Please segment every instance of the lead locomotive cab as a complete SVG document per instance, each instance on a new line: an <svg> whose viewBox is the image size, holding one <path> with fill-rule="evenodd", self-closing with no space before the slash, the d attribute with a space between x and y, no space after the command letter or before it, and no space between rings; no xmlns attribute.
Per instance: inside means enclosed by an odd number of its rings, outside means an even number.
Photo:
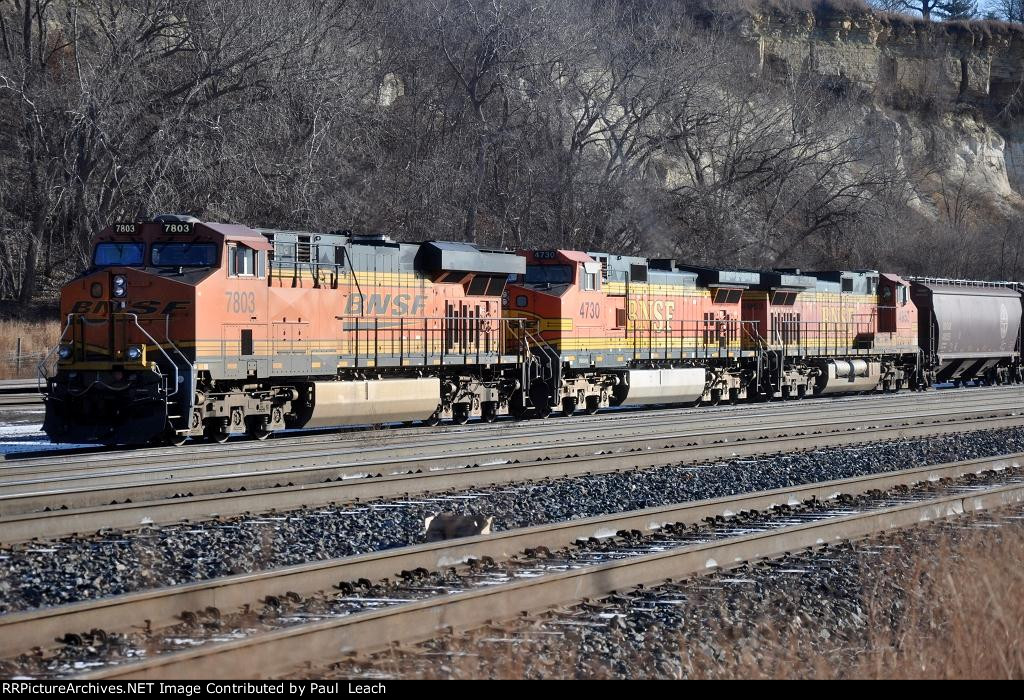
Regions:
<svg viewBox="0 0 1024 700"><path fill-rule="evenodd" d="M92 268L63 288L61 306L65 324L60 343L47 363L49 378L45 430L54 442L139 444L163 439L177 443L202 435L219 442L239 433L262 439L276 430L371 422L491 419L522 404L524 351L501 317L501 300L507 276L523 272L523 259L502 251L485 251L465 243L398 243L385 236L358 236L344 230L327 233L263 230L173 216L154 221L110 226L96 238Z"/></svg>
<svg viewBox="0 0 1024 700"><path fill-rule="evenodd" d="M256 287L243 288L242 281L265 278L267 241L244 226L205 224L188 216L163 215L153 221L113 224L95 238L91 267L63 288L60 305L63 327L59 343L40 368L48 375L44 429L53 442L125 444L146 443L161 435L177 443L203 427L193 425L196 392L197 304L224 303L225 296L217 297L209 282L230 292L226 302L244 304L256 314ZM233 277L220 274L226 263Z"/></svg>

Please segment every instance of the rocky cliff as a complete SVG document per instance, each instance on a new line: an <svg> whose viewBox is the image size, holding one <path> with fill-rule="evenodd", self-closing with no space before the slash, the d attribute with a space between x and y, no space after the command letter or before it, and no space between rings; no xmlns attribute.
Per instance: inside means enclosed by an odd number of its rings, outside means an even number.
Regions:
<svg viewBox="0 0 1024 700"><path fill-rule="evenodd" d="M840 10L820 3L815 10L772 9L751 11L732 19L736 32L754 52L764 74L781 77L806 71L825 77L839 90L853 90L863 95L865 130L892 129L899 137L905 159L930 164L927 180L938 187L941 180L968 188L1003 215L1015 217L1024 211L1024 40L1024 27L992 22L950 23L928 22L863 10ZM921 208L926 211L933 203L921 201Z"/></svg>

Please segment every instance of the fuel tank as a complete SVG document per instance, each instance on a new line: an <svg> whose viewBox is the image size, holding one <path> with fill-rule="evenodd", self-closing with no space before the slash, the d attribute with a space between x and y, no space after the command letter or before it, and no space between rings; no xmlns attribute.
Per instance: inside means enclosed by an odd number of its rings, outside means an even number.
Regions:
<svg viewBox="0 0 1024 700"><path fill-rule="evenodd" d="M436 377L422 378L401 378L395 379L316 382L310 385L308 397L311 406L298 410L296 419L288 427L316 428L348 424L381 423L399 421L426 420L436 411L440 402L440 379Z"/></svg>
<svg viewBox="0 0 1024 700"><path fill-rule="evenodd" d="M815 394L820 395L855 392L870 391L875 389L879 383L881 374L881 365L877 362L872 362L860 359L836 360L826 363L819 378Z"/></svg>
<svg viewBox="0 0 1024 700"><path fill-rule="evenodd" d="M703 395L706 385L706 370L702 368L685 368L681 369L631 370L626 373L624 385L617 393L621 398L618 404L627 405L686 403L697 400Z"/></svg>

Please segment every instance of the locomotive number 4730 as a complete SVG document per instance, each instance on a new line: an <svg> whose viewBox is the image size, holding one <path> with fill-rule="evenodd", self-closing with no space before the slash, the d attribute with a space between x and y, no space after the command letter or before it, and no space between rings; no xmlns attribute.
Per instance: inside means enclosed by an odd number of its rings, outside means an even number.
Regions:
<svg viewBox="0 0 1024 700"><path fill-rule="evenodd" d="M226 311L230 313L256 313L256 307L255 292L233 292L227 291L225 294L227 301Z"/></svg>

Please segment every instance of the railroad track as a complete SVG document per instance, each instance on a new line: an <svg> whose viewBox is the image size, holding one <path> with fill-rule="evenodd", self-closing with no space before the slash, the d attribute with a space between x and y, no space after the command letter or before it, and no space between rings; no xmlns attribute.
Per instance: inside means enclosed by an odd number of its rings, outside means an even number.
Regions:
<svg viewBox="0 0 1024 700"><path fill-rule="evenodd" d="M166 454L126 460L121 454L110 459L70 460L66 458L17 461L0 465L0 495L65 487L110 486L202 478L226 475L243 476L263 471L273 474L288 473L293 483L315 481L320 474L319 466L360 465L383 476L409 472L409 457L436 458L448 454L465 464L479 464L498 454L552 457L538 452L544 446L604 446L621 441L695 439L701 444L710 436L725 440L743 438L742 433L754 427L779 436L788 430L799 432L829 424L840 426L867 416L893 421L942 416L958 417L1024 410L1024 391L1018 394L925 406L896 403L879 406L822 406L814 409L773 412L751 412L727 416L678 414L596 426L588 423L563 426L561 430L534 429L532 425L506 426L499 431L480 431L458 436L442 435L411 442L407 440L377 444L362 438L350 438L312 447L298 443L264 450L261 454L204 453L205 460ZM325 478L350 477L362 467L325 476ZM260 483L252 480L246 487L261 487ZM440 466L431 460L430 469Z"/></svg>
<svg viewBox="0 0 1024 700"><path fill-rule="evenodd" d="M1 380L0 385L0 408L30 405L41 405L43 400L37 382L33 380Z"/></svg>
<svg viewBox="0 0 1024 700"><path fill-rule="evenodd" d="M8 544L36 538L45 539L112 528L130 529L145 525L228 517L248 513L314 507L335 503L352 502L591 473L598 473L720 458L814 449L832 446L1020 426L1024 418L1015 398L1012 407L1001 409L942 411L910 416L903 414L837 419L826 415L797 427L787 422L773 429L763 424L729 430L693 431L648 435L618 441L612 450L607 437L582 443L520 446L498 453L494 447L470 453L442 454L333 464L324 466L268 469L245 474L190 475L171 481L65 487L56 482L46 489L13 485L0 488L0 542Z"/></svg>
<svg viewBox="0 0 1024 700"><path fill-rule="evenodd" d="M94 474L149 474L165 469L179 471L220 462L227 467L271 462L276 456L291 465L311 466L342 457L351 458L352 453L397 458L430 450L463 451L473 446L484 447L564 442L592 437L617 437L655 428L692 429L724 428L763 421L780 421L875 412L879 417L896 412L935 411L973 408L1024 406L1024 388L1010 387L984 392L947 392L918 395L891 395L871 399L865 397L703 409L669 409L645 412L623 411L590 417L429 428L403 428L392 431L362 431L354 433L333 433L281 438L263 443L248 441L220 445L202 444L180 448L150 448L110 451L63 451L55 455L33 456L29 453L11 455L0 463L0 478L4 483L17 478L42 478L48 475L72 478Z"/></svg>
<svg viewBox="0 0 1024 700"><path fill-rule="evenodd" d="M801 401L758 404L722 405L716 407L655 409L626 407L590 416L554 417L546 421L536 420L524 421L500 420L494 424L477 423L461 426L451 424L432 427L394 427L383 430L357 426L311 432L280 433L263 442L244 439L223 444L189 443L181 447L83 447L0 455L0 477L63 465L73 471L87 465L99 468L116 468L120 465L157 464L184 466L208 461L215 456L222 458L237 456L243 461L306 450L345 450L413 440L460 442L467 438L480 440L525 428L532 435L554 435L578 428L599 432L611 426L670 420L683 421L704 417L711 422L751 416L813 415L822 411L870 405L884 406L975 405L997 400L1001 397L1017 396L1024 403L1024 387L1010 386L964 389L945 389L924 393L874 394L867 396L818 397Z"/></svg>
<svg viewBox="0 0 1024 700"><path fill-rule="evenodd" d="M383 609L365 609L324 621L289 626L228 642L210 642L194 649L107 667L86 675L91 678L169 678L238 677L287 673L303 663L328 663L350 651L373 652L398 641L412 642L430 638L450 628L462 629L643 584L695 575L755 559L979 510L1024 502L1023 454L947 464L527 528L480 537L387 550L376 553L10 615L0 618L0 656L10 656L33 646L43 646L67 632L97 628L127 630L145 620L156 630L185 618L218 617L272 596L297 598L329 589L340 581L375 580L418 569L439 570L470 559L503 561L530 549L557 549L589 538L608 538L623 530L645 533L753 512L737 535L726 525L718 538L632 556L590 563L568 571L551 567L539 575L410 602L393 601ZM877 499L858 511L841 505L839 498L1010 468L1014 471L985 486L948 485L940 493L924 490ZM826 502L825 509L775 520L758 527L756 515L778 506L795 506L809 501Z"/></svg>

